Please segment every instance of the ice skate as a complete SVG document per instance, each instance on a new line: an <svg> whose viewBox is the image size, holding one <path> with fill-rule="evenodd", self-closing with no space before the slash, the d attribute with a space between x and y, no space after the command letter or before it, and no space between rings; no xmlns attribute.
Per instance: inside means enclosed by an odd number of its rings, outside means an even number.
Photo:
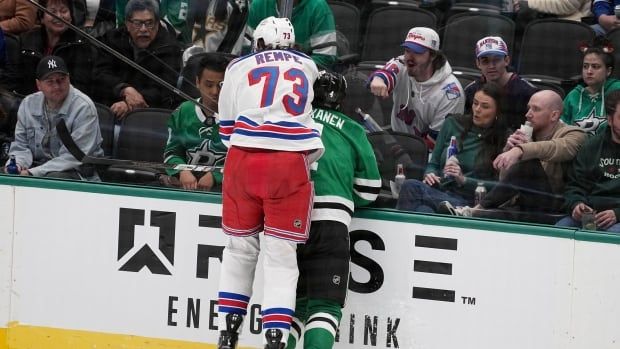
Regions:
<svg viewBox="0 0 620 349"><path fill-rule="evenodd" d="M235 349L237 344L238 338L238 332L244 318L240 315L230 313L226 315L226 330L220 331L220 334L218 342L218 349Z"/></svg>
<svg viewBox="0 0 620 349"><path fill-rule="evenodd" d="M267 339L267 343L264 348L265 349L284 349L286 344L282 342L282 339L283 335L281 330L277 329L270 329L265 333L266 341Z"/></svg>

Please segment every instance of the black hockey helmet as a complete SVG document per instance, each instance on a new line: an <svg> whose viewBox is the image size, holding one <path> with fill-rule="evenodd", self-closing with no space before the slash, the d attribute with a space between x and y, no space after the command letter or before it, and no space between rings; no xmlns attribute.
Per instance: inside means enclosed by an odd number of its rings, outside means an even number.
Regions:
<svg viewBox="0 0 620 349"><path fill-rule="evenodd" d="M347 83L343 75L336 73L323 70L319 72L319 76L313 85L314 95L313 106L321 108L340 110L340 104L346 95Z"/></svg>

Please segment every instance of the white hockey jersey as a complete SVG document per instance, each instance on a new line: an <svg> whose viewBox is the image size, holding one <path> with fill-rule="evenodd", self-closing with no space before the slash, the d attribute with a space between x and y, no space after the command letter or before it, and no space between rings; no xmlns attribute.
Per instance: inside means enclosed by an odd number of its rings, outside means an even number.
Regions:
<svg viewBox="0 0 620 349"><path fill-rule="evenodd" d="M389 60L383 68L376 71L370 76L369 82L376 76L382 78L388 87L389 93L393 94L394 103L391 118L391 126L394 131L406 132L424 137L436 138L447 115L452 113L461 115L464 111L465 97L462 86L458 80L452 73L451 67L447 61L440 69L436 70L429 80L422 82L417 81L407 73L407 69L403 62L403 56Z"/></svg>
<svg viewBox="0 0 620 349"><path fill-rule="evenodd" d="M220 136L224 144L229 147L232 145L245 147L287 151L301 151L322 150L318 154L314 154L313 158L322 153L323 146L318 128L311 116L312 108L311 103L314 97L312 86L318 76L317 66L309 57L302 53L290 50L266 50L242 57L230 63L225 74L225 78L219 99Z"/></svg>

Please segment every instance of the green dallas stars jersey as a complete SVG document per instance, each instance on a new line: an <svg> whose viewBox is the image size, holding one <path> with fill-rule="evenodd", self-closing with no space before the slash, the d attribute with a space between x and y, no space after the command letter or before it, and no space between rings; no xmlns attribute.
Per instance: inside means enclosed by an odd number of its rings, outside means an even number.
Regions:
<svg viewBox="0 0 620 349"><path fill-rule="evenodd" d="M169 134L166 146L164 150L164 162L168 164L197 164L213 166L223 166L227 150L221 141L219 134L219 124L211 118L214 122L210 125L202 110L191 102L187 101L179 106L172 114L168 122L168 132ZM221 185L222 179L222 174L220 169L213 172L215 185ZM179 171L169 170L169 175L175 175Z"/></svg>
<svg viewBox="0 0 620 349"><path fill-rule="evenodd" d="M315 122L322 125L321 138L325 148L325 152L319 160L312 165L311 177L314 183L315 194L312 215L312 221L325 220L337 221L349 225L355 207L367 205L376 199L381 186L380 176L373 150L361 125L340 112L315 108L312 115Z"/></svg>

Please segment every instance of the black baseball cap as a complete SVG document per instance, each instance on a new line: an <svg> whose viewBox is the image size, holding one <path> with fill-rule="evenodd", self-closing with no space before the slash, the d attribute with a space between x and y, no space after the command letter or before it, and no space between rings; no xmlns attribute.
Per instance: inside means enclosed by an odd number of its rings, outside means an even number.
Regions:
<svg viewBox="0 0 620 349"><path fill-rule="evenodd" d="M68 75L69 73L68 69L65 62L61 57L49 55L41 59L37 66L36 74L38 80L41 80L53 73L62 73Z"/></svg>

